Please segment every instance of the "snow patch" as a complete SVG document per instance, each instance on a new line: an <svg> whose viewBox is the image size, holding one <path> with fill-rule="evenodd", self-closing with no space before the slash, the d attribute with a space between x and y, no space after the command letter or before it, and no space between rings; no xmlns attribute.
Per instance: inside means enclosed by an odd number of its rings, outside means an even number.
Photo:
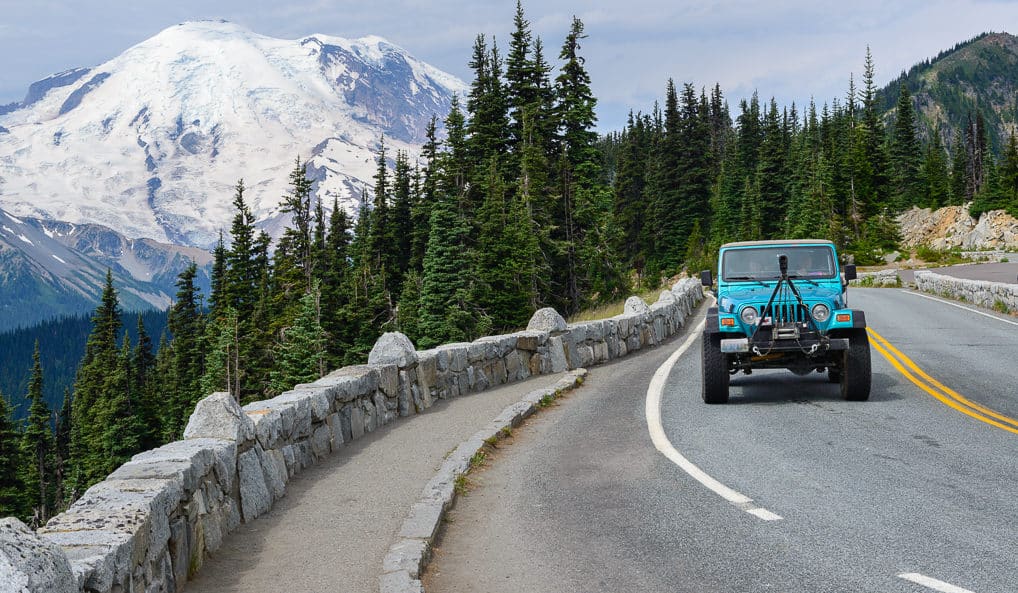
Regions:
<svg viewBox="0 0 1018 593"><path fill-rule="evenodd" d="M66 265L67 263L66 261L54 254L51 254L52 257L61 263Z"/></svg>
<svg viewBox="0 0 1018 593"><path fill-rule="evenodd" d="M28 238L24 235L22 234L18 234L17 237L22 241L30 245L34 245L34 243Z"/></svg>
<svg viewBox="0 0 1018 593"><path fill-rule="evenodd" d="M25 224L23 221L10 214L11 213L4 212L5 216L10 219L16 223L21 224Z"/></svg>

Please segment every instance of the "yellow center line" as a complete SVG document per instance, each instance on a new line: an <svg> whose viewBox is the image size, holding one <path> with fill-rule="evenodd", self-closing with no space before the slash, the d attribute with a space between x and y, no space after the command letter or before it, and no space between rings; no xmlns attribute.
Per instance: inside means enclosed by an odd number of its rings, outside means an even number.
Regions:
<svg viewBox="0 0 1018 593"><path fill-rule="evenodd" d="M921 389L939 401L952 408L971 417L1006 431L1018 434L1018 420L1009 417L990 410L963 397L932 378L907 357L871 328L867 328L867 332L875 339L873 346L893 366L904 376ZM891 352L900 357L900 361ZM922 380L927 379L928 384Z"/></svg>
<svg viewBox="0 0 1018 593"><path fill-rule="evenodd" d="M879 341L885 348L891 352L903 363L932 386L957 401L981 413L1011 425L1018 427L1018 420L1014 419L983 406L964 397L927 374L902 352L896 348L874 330L867 328L870 334Z"/></svg>

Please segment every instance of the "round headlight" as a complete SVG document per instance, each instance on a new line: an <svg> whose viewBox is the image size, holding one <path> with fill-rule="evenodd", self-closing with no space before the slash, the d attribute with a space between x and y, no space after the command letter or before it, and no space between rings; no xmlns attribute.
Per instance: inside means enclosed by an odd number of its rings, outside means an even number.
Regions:
<svg viewBox="0 0 1018 593"><path fill-rule="evenodd" d="M753 325L757 324L758 314L754 307L748 306L743 309L740 314L740 317L743 323L747 325Z"/></svg>
<svg viewBox="0 0 1018 593"><path fill-rule="evenodd" d="M814 320L821 323L825 322L829 319L830 313L830 309L826 305L822 304L816 304L812 309L812 316Z"/></svg>

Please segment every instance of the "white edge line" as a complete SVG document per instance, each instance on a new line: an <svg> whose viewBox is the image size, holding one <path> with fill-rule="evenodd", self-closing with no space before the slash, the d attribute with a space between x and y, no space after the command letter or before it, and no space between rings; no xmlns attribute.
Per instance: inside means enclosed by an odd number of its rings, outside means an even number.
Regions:
<svg viewBox="0 0 1018 593"><path fill-rule="evenodd" d="M972 591L917 573L905 573L897 575L900 578L943 593L973 593Z"/></svg>
<svg viewBox="0 0 1018 593"><path fill-rule="evenodd" d="M738 506L743 510L761 519L769 521L780 520L780 516L764 509L753 506L751 498L724 485L706 473L678 452L667 438L662 425L660 412L663 389L670 371L681 356L697 341L706 321L702 320L690 330L690 334L680 347L657 369L648 387L646 403L646 419L651 438L657 450L697 481L727 501Z"/></svg>
<svg viewBox="0 0 1018 593"><path fill-rule="evenodd" d="M1013 325L1018 326L1018 322L1012 321L981 311L946 300L909 290L902 290L902 292L935 301L972 312L982 316Z"/></svg>

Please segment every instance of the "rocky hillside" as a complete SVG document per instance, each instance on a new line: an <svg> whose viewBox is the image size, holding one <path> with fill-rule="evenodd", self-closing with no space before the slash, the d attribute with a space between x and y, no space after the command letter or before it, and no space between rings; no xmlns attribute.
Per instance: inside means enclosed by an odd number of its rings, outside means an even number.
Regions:
<svg viewBox="0 0 1018 593"><path fill-rule="evenodd" d="M892 111L898 98L901 83L909 89L917 109L920 132L925 137L938 128L946 145L952 144L956 131L964 125L970 113L981 110L991 133L991 141L998 150L1008 135L1015 132L1018 119L1018 37L1005 33L987 33L955 46L934 58L913 66L908 72L891 81L877 96L886 112Z"/></svg>
<svg viewBox="0 0 1018 593"><path fill-rule="evenodd" d="M921 245L940 250L958 248L965 250L984 250L989 249L1018 250L1018 220L1001 210L995 210L984 213L977 220L968 215L968 206L951 206L932 211L927 208L912 208L898 217L903 248L914 248Z"/></svg>

